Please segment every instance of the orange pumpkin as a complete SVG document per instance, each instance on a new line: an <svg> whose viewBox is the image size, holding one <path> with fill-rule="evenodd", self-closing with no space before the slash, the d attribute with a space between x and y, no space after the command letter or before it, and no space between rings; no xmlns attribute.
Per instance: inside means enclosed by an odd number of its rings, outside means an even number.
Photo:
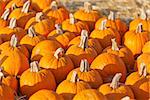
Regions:
<svg viewBox="0 0 150 100"><path fill-rule="evenodd" d="M46 15L54 18L55 19L55 23L58 24L60 24L65 20L69 18L69 11L63 6L59 4L55 1L53 1L50 6L50 7L47 8L42 11L46 14Z"/></svg>
<svg viewBox="0 0 150 100"><path fill-rule="evenodd" d="M66 54L70 57L73 62L75 67L78 67L80 65L80 61L83 59L87 59L90 64L91 64L91 63L95 58L97 55L97 53L95 49L91 47L88 47L88 37L87 36L83 36L80 41L80 42L79 46L78 44L76 45L72 45L71 48L70 46L66 52ZM88 33L86 32L88 31L84 30L81 32L85 32Z"/></svg>
<svg viewBox="0 0 150 100"><path fill-rule="evenodd" d="M112 42L112 46L110 46L104 49L103 52L105 52L117 55L118 56L123 60L126 66L128 72L132 72L134 68L133 69L134 63L134 57L132 53L127 47L121 46L118 45L115 38L111 40Z"/></svg>
<svg viewBox="0 0 150 100"><path fill-rule="evenodd" d="M116 55L109 53L103 53L101 54L95 58L91 65L91 69L97 69L101 75L103 79L104 82L109 82L111 81L113 76L117 73L122 73L121 82L124 82L126 77L126 68L124 63L120 57Z"/></svg>
<svg viewBox="0 0 150 100"><path fill-rule="evenodd" d="M56 29L49 33L48 36L49 39L53 38L57 40L63 47L63 48L67 49L68 47L69 42L75 37L75 34L67 31L63 31L59 25L57 24L55 25Z"/></svg>
<svg viewBox="0 0 150 100"><path fill-rule="evenodd" d="M33 26L35 30L35 32L36 32L41 35L46 36L53 30L55 29L55 25L53 19L52 18L48 18L48 17L43 14L45 13L40 12L35 14L37 15L36 16L30 19L27 23L25 27L25 29L27 29L33 25Z"/></svg>
<svg viewBox="0 0 150 100"><path fill-rule="evenodd" d="M9 9L6 9L2 15L0 19L0 29L6 27L8 24L8 18L10 11Z"/></svg>
<svg viewBox="0 0 150 100"><path fill-rule="evenodd" d="M16 19L14 18L13 17L10 21L9 26L5 27L1 29L0 30L0 34L2 38L3 41L9 41L12 35L15 34L17 37L19 41L20 41L20 40L25 34L26 33L25 30L19 27L17 27L16 23Z"/></svg>
<svg viewBox="0 0 150 100"><path fill-rule="evenodd" d="M89 28L87 24L85 22L76 20L73 15L74 14L70 14L69 16L70 18L62 22L62 28L63 30L75 33L75 35L80 35L82 30L87 30L89 33Z"/></svg>
<svg viewBox="0 0 150 100"><path fill-rule="evenodd" d="M5 7L6 4L5 4L4 0L0 0L0 16L3 14Z"/></svg>
<svg viewBox="0 0 150 100"><path fill-rule="evenodd" d="M143 63L141 63L139 72L134 72L129 75L126 80L125 84L130 86L132 89L134 93L136 100L149 100L149 96L150 84L150 76L147 72L146 70L147 66Z"/></svg>
<svg viewBox="0 0 150 100"><path fill-rule="evenodd" d="M12 0L10 1L9 1L5 8L5 9L9 9L10 8L15 4L16 7L18 8L22 7L27 0Z"/></svg>
<svg viewBox="0 0 150 100"><path fill-rule="evenodd" d="M28 2L25 2L22 8L17 8L13 10L9 16L9 20L10 18L14 18L17 19L17 25L20 27L25 28L25 26L29 19L33 17L34 15L35 17L35 12L34 11L30 11L29 9L30 5L30 1L26 1Z"/></svg>
<svg viewBox="0 0 150 100"><path fill-rule="evenodd" d="M67 76L67 80L70 80L74 71L76 71L80 80L82 80L88 83L89 83L89 85L93 88L98 88L101 84L102 86L103 81L99 73L98 72L98 71L91 69L90 69L88 61L85 59L83 59L82 61L81 59L80 68L77 68L71 71Z"/></svg>
<svg viewBox="0 0 150 100"><path fill-rule="evenodd" d="M55 52L53 56L46 56L42 57L39 64L42 68L46 68L51 69L51 70L53 73L56 79L57 83L59 83L65 79L67 75L74 67L74 66L71 60L68 56L64 54L64 50L62 48L58 48Z"/></svg>
<svg viewBox="0 0 150 100"><path fill-rule="evenodd" d="M145 53L150 53L150 41L146 42L143 48L142 47L142 52Z"/></svg>
<svg viewBox="0 0 150 100"><path fill-rule="evenodd" d="M122 75L121 73L117 73L113 78L111 83L107 83L100 86L98 90L100 91L98 92L100 92L108 98L108 100L121 100L123 97L128 96L132 99L134 99L134 95L130 87L124 84L119 82L120 79Z"/></svg>
<svg viewBox="0 0 150 100"><path fill-rule="evenodd" d="M93 30L93 31L90 35L91 38L95 38L98 39L101 44L103 48L105 48L109 46L111 46L111 39L116 38L117 43L120 44L120 35L117 30L116 32L115 30L111 28L107 28L106 26L107 20L103 20L101 23L101 26L100 24L99 29L97 29Z"/></svg>
<svg viewBox="0 0 150 100"><path fill-rule="evenodd" d="M132 30L125 33L124 38L124 45L129 48L132 52L134 56L141 54L142 50L143 47L146 42L150 40L150 36L148 32L143 30L143 24L141 23L139 24L138 25L136 30Z"/></svg>
<svg viewBox="0 0 150 100"><path fill-rule="evenodd" d="M64 98L66 100L73 100L71 99L75 96L74 95L86 89L90 89L91 88L89 84L83 81L80 81L78 78L77 72L74 71L72 75L71 80L65 80L61 82L58 86L56 90L56 93L61 94Z"/></svg>
<svg viewBox="0 0 150 100"><path fill-rule="evenodd" d="M26 35L20 40L20 44L25 45L26 48L27 46L27 49L31 52L34 46L35 46L40 42L46 39L42 36L37 34L34 29L32 25L28 30L28 34Z"/></svg>
<svg viewBox="0 0 150 100"><path fill-rule="evenodd" d="M51 90L41 89L43 90L40 90L33 94L29 99L30 100L64 100L62 96L58 95L58 94Z"/></svg>
<svg viewBox="0 0 150 100"><path fill-rule="evenodd" d="M22 94L27 96L28 97L35 93L36 92L42 89L55 90L56 86L55 78L54 77L51 71L46 69L42 69L38 66L38 62L36 61L35 61L30 64L30 68L28 69L24 72L22 74L20 78L20 89Z"/></svg>
<svg viewBox="0 0 150 100"><path fill-rule="evenodd" d="M76 19L87 22L90 28L90 30L91 32L94 28L95 23L100 17L100 11L99 13L96 9L95 11L92 7L92 4L88 2L86 2L85 1L84 6L82 9L76 11L74 15Z"/></svg>

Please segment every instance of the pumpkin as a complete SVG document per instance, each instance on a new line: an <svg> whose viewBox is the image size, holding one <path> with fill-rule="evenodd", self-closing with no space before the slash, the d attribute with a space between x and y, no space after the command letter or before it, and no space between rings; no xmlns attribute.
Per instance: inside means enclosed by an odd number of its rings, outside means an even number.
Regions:
<svg viewBox="0 0 150 100"><path fill-rule="evenodd" d="M143 25L141 22L139 25L138 23L137 29L132 31L132 30L125 33L124 38L124 45L129 48L132 52L134 56L136 56L140 54L141 54L142 50L143 47L146 42L150 40L150 36L149 33L143 30Z"/></svg>
<svg viewBox="0 0 150 100"><path fill-rule="evenodd" d="M150 81L150 76L147 72L146 70L147 66L143 63L141 63L139 72L134 72L129 75L126 80L125 84L130 86L132 89L134 93L136 100L148 100L149 98L150 83L149 79Z"/></svg>
<svg viewBox="0 0 150 100"><path fill-rule="evenodd" d="M4 0L1 0L0 3L0 16L3 14L5 7L6 4L5 4Z"/></svg>
<svg viewBox="0 0 150 100"><path fill-rule="evenodd" d="M27 49L31 52L33 48L34 47L40 42L46 39L42 36L36 33L33 26L31 26L28 30L28 34L26 35L20 40L20 44L25 45L26 48L27 46Z"/></svg>
<svg viewBox="0 0 150 100"><path fill-rule="evenodd" d="M80 44L74 45L71 46L71 48L70 46L66 52L66 54L70 57L73 62L75 67L78 67L80 65L80 61L83 59L87 59L90 64L91 64L91 63L95 58L97 55L97 53L95 49L91 47L88 47L88 37L87 36L83 36L80 41ZM83 31L81 32L88 32L85 30Z"/></svg>
<svg viewBox="0 0 150 100"><path fill-rule="evenodd" d="M6 9L2 15L0 19L0 29L6 27L8 24L8 18L10 11L9 9Z"/></svg>
<svg viewBox="0 0 150 100"><path fill-rule="evenodd" d="M62 96L58 95L58 94L51 90L41 89L43 90L40 90L33 94L29 99L30 100L64 100Z"/></svg>
<svg viewBox="0 0 150 100"><path fill-rule="evenodd" d="M81 91L81 92L76 94L73 99L74 100L92 100L90 99L95 100L107 100L106 96L105 96L101 93L99 92L95 89L88 89Z"/></svg>
<svg viewBox="0 0 150 100"><path fill-rule="evenodd" d="M75 34L70 32L65 31L61 29L60 25L56 24L55 27L57 28L48 34L48 38L50 39L54 37L63 47L63 48L67 49L68 47L69 42L75 37Z"/></svg>
<svg viewBox="0 0 150 100"><path fill-rule="evenodd" d="M89 33L89 28L87 24L85 22L76 20L73 15L74 14L70 14L69 17L69 19L66 19L66 20L62 22L62 28L63 30L75 33L75 35L78 35L76 36L80 35L82 30L87 30Z"/></svg>
<svg viewBox="0 0 150 100"><path fill-rule="evenodd" d="M16 8L18 8L23 7L24 3L28 0L12 0L10 1L9 1L5 8L6 9L8 9L12 7L12 5L13 7L15 3Z"/></svg>
<svg viewBox="0 0 150 100"><path fill-rule="evenodd" d="M43 11L46 15L54 18L55 19L55 23L58 24L60 24L65 20L69 18L69 11L63 6L59 4L55 1L53 1L50 6L43 10Z"/></svg>
<svg viewBox="0 0 150 100"><path fill-rule="evenodd" d="M116 55L120 57L124 62L124 63L126 66L128 72L132 72L134 68L133 69L134 63L134 57L132 53L127 47L118 45L115 38L110 40L112 41L112 46L110 46L104 49L103 52L111 53Z"/></svg>
<svg viewBox="0 0 150 100"><path fill-rule="evenodd" d="M71 71L67 76L67 80L70 80L74 71L76 71L78 75L78 77L79 79L84 81L88 83L91 87L96 89L97 88L101 85L102 85L103 81L99 73L98 72L98 71L91 69L90 69L88 61L85 59L83 59L82 61L81 59L80 68L77 68Z"/></svg>
<svg viewBox="0 0 150 100"><path fill-rule="evenodd" d="M142 47L142 52L145 53L150 53L150 41L146 42L143 48Z"/></svg>
<svg viewBox="0 0 150 100"><path fill-rule="evenodd" d="M17 37L20 42L20 39L26 34L25 30L19 27L17 27L16 23L16 19L14 18L13 17L10 21L9 26L5 27L0 29L0 34L2 38L3 41L9 41L12 35L15 34Z"/></svg>
<svg viewBox="0 0 150 100"><path fill-rule="evenodd" d="M55 25L53 19L49 18L48 17L43 14L45 13L40 12L35 14L37 15L36 16L30 19L27 23L25 27L25 29L27 29L33 25L33 26L35 30L35 32L36 32L41 35L46 36L53 30L55 29Z"/></svg>
<svg viewBox="0 0 150 100"><path fill-rule="evenodd" d="M105 48L109 46L111 46L111 39L116 38L117 43L120 44L120 33L119 35L118 31L116 31L111 28L107 28L106 26L107 20L103 20L101 23L101 26L100 24L99 29L97 29L93 30L91 34L90 35L91 38L95 38L98 39L103 48Z"/></svg>
<svg viewBox="0 0 150 100"><path fill-rule="evenodd" d="M99 19L96 23L95 25L95 29L99 29L99 25L100 26L102 21L106 19L107 19L106 27L109 27L113 29L118 31L119 32L121 37L123 37L125 32L127 32L128 28L125 22L123 22L120 18L116 18L116 16L115 12L111 11L110 10L110 15L109 13L108 18L104 17Z"/></svg>
<svg viewBox="0 0 150 100"><path fill-rule="evenodd" d="M24 72L22 74L20 78L20 89L22 94L27 96L28 97L35 93L36 92L42 89L55 90L56 86L55 78L54 77L51 71L46 69L41 69L40 66L39 66L37 61L35 61L30 64L30 68L28 69Z"/></svg>
<svg viewBox="0 0 150 100"><path fill-rule="evenodd" d="M64 49L60 48L58 48L55 52L53 56L45 56L40 59L39 65L43 68L51 69L51 70L53 73L57 82L58 83L59 83L65 79L67 75L74 67L74 66L70 58L68 58L70 57L64 54Z"/></svg>
<svg viewBox="0 0 150 100"><path fill-rule="evenodd" d="M60 43L54 40L45 40L40 42L33 48L31 56L31 60L38 60L39 61L42 56L53 55L56 50L60 47L62 47Z"/></svg>
<svg viewBox="0 0 150 100"><path fill-rule="evenodd" d="M30 5L30 1L26 1L28 2L25 2L22 8L18 8L13 10L9 16L9 20L10 18L14 18L17 19L17 25L22 28L25 28L25 26L29 19L33 17L35 14L35 12L34 11L30 11L29 9Z"/></svg>
<svg viewBox="0 0 150 100"><path fill-rule="evenodd" d="M61 82L58 86L56 90L56 93L61 94L64 98L66 100L73 100L71 99L75 96L74 95L86 89L90 89L91 88L89 84L83 81L80 81L78 78L77 72L75 71L74 71L70 80L65 80Z"/></svg>
<svg viewBox="0 0 150 100"><path fill-rule="evenodd" d="M111 83L107 83L100 86L98 90L100 91L98 92L100 92L108 98L108 100L121 100L124 96L128 96L132 99L134 99L134 95L130 87L124 84L119 82L120 79L122 75L121 73L117 73L113 78Z"/></svg>
<svg viewBox="0 0 150 100"><path fill-rule="evenodd" d="M81 9L76 11L74 15L76 19L87 22L90 28L90 30L91 32L94 28L95 23L100 17L100 13L92 8L92 4L88 2L85 2L84 5L85 6Z"/></svg>
<svg viewBox="0 0 150 100"><path fill-rule="evenodd" d="M111 81L113 76L117 73L122 73L121 82L124 82L126 77L126 67L124 63L120 57L116 55L109 53L103 53L101 54L95 58L91 65L91 69L97 69L101 75L103 79L104 82L109 82Z"/></svg>

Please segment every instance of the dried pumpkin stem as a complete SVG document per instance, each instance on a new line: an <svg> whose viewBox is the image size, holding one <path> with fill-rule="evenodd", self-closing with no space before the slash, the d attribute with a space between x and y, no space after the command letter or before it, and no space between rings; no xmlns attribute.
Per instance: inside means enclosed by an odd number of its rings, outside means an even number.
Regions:
<svg viewBox="0 0 150 100"><path fill-rule="evenodd" d="M25 13L28 13L30 5L30 1L26 1L28 2L25 2L21 11Z"/></svg>
<svg viewBox="0 0 150 100"><path fill-rule="evenodd" d="M88 49L88 37L84 36L83 36L80 41L79 47L81 47L84 51L87 47Z"/></svg>
<svg viewBox="0 0 150 100"><path fill-rule="evenodd" d="M51 9L53 10L57 10L58 9L58 5L56 1L53 1L50 6Z"/></svg>
<svg viewBox="0 0 150 100"><path fill-rule="evenodd" d="M38 67L38 62L36 61L32 62L30 64L30 71L33 72L39 72L40 70L39 65Z"/></svg>
<svg viewBox="0 0 150 100"><path fill-rule="evenodd" d="M8 9L6 9L2 15L1 17L3 20L7 20L9 13L10 15L10 10Z"/></svg>
<svg viewBox="0 0 150 100"><path fill-rule="evenodd" d="M113 20L114 22L115 18L115 12L111 11L110 12L110 13L108 17L109 20Z"/></svg>
<svg viewBox="0 0 150 100"><path fill-rule="evenodd" d="M79 79L76 71L73 71L73 73L70 81L74 83L79 81Z"/></svg>
<svg viewBox="0 0 150 100"><path fill-rule="evenodd" d="M18 40L15 34L13 35L12 36L10 42L10 46L15 47L17 47L18 41Z"/></svg>
<svg viewBox="0 0 150 100"><path fill-rule="evenodd" d="M126 96L121 99L122 100L130 100L130 97L128 96Z"/></svg>
<svg viewBox="0 0 150 100"><path fill-rule="evenodd" d="M70 24L75 24L76 20L71 12L69 16L70 20Z"/></svg>
<svg viewBox="0 0 150 100"><path fill-rule="evenodd" d="M140 33L143 32L143 26L141 22L140 24L138 24L136 31L136 33Z"/></svg>
<svg viewBox="0 0 150 100"><path fill-rule="evenodd" d="M35 20L38 22L40 22L43 18L44 15L43 12L38 12L40 13L36 13Z"/></svg>
<svg viewBox="0 0 150 100"><path fill-rule="evenodd" d="M101 24L99 28L100 30L104 30L108 28L106 28L107 19L106 19L102 21Z"/></svg>
<svg viewBox="0 0 150 100"><path fill-rule="evenodd" d="M63 48L59 48L55 51L54 55L56 58L57 59L58 59L64 55L64 49Z"/></svg>
<svg viewBox="0 0 150 100"><path fill-rule="evenodd" d="M81 59L80 67L80 71L83 72L88 72L90 69L89 64L87 60L88 59L83 59L82 61Z"/></svg>
<svg viewBox="0 0 150 100"><path fill-rule="evenodd" d="M88 13L90 13L92 10L92 4L88 2L85 2L84 5L84 11Z"/></svg>
<svg viewBox="0 0 150 100"><path fill-rule="evenodd" d="M1 84L3 77L4 79L4 75L3 72L0 72L0 82Z"/></svg>
<svg viewBox="0 0 150 100"><path fill-rule="evenodd" d="M119 84L119 81L122 75L121 73L117 73L113 78L111 83L110 86L111 87L114 89L117 89Z"/></svg>
<svg viewBox="0 0 150 100"><path fill-rule="evenodd" d="M59 34L63 34L63 31L60 25L58 24L55 25L56 31L56 33Z"/></svg>
<svg viewBox="0 0 150 100"><path fill-rule="evenodd" d="M37 36L35 30L33 26L30 26L28 30L28 36L32 38L36 36Z"/></svg>
<svg viewBox="0 0 150 100"><path fill-rule="evenodd" d="M9 27L10 29L14 29L16 26L16 19L15 18L11 18L10 22L9 23Z"/></svg>
<svg viewBox="0 0 150 100"><path fill-rule="evenodd" d="M82 30L81 33L81 38L84 36L88 37L88 31L86 30Z"/></svg>
<svg viewBox="0 0 150 100"><path fill-rule="evenodd" d="M18 8L16 4L14 2L11 7L11 10L15 10L14 9Z"/></svg>
<svg viewBox="0 0 150 100"><path fill-rule="evenodd" d="M139 75L142 76L146 77L147 73L146 64L145 63L141 63L140 66Z"/></svg>
<svg viewBox="0 0 150 100"><path fill-rule="evenodd" d="M110 40L112 41L112 50L117 51L119 51L119 47L118 46L115 38Z"/></svg>
<svg viewBox="0 0 150 100"><path fill-rule="evenodd" d="M147 19L147 15L144 9L141 9L141 12L140 17L142 20L146 20Z"/></svg>

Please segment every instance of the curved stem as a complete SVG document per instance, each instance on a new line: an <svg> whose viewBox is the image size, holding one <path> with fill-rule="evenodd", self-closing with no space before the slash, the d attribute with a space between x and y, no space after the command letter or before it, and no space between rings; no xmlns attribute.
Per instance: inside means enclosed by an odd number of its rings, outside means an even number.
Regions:
<svg viewBox="0 0 150 100"><path fill-rule="evenodd" d="M69 16L70 20L70 24L75 24L76 20L71 12Z"/></svg>
<svg viewBox="0 0 150 100"><path fill-rule="evenodd" d="M101 24L99 28L100 30L104 30L108 28L106 28L107 19L106 19L102 21Z"/></svg>
<svg viewBox="0 0 150 100"><path fill-rule="evenodd" d="M38 22L40 22L43 18L44 15L43 12L38 12L37 14L36 12L35 20Z"/></svg>
<svg viewBox="0 0 150 100"><path fill-rule="evenodd" d="M64 55L64 49L63 48L59 48L55 51L54 56L58 59Z"/></svg>
<svg viewBox="0 0 150 100"><path fill-rule="evenodd" d="M136 30L136 33L140 33L143 32L143 27L142 23L139 23Z"/></svg>
<svg viewBox="0 0 150 100"><path fill-rule="evenodd" d="M83 72L88 72L90 69L89 64L87 60L88 59L83 59L82 61L81 59L80 67L80 71Z"/></svg>
<svg viewBox="0 0 150 100"><path fill-rule="evenodd" d="M40 70L39 65L38 67L38 62L36 61L32 62L30 64L30 71L33 72L39 72Z"/></svg>
<svg viewBox="0 0 150 100"><path fill-rule="evenodd" d="M56 32L58 34L63 34L63 31L60 25L59 24L55 24Z"/></svg>
<svg viewBox="0 0 150 100"><path fill-rule="evenodd" d="M76 70L75 72L74 70L70 81L74 83L78 82L79 80Z"/></svg>
<svg viewBox="0 0 150 100"><path fill-rule="evenodd" d="M15 10L14 9L18 8L16 4L14 2L11 7L11 10Z"/></svg>
<svg viewBox="0 0 150 100"><path fill-rule="evenodd" d="M84 36L83 36L80 41L79 47L81 47L84 51L87 47L88 49L88 37Z"/></svg>
<svg viewBox="0 0 150 100"><path fill-rule="evenodd" d="M110 40L112 41L112 50L117 51L119 51L119 47L118 46L115 38Z"/></svg>
<svg viewBox="0 0 150 100"><path fill-rule="evenodd" d="M87 2L85 2L84 5L84 11L88 13L90 13L92 11L92 7L91 3Z"/></svg>
<svg viewBox="0 0 150 100"><path fill-rule="evenodd" d="M110 86L111 87L114 89L117 89L119 84L119 81L122 75L121 73L117 73L113 78L111 83Z"/></svg>
<svg viewBox="0 0 150 100"><path fill-rule="evenodd" d="M30 1L26 1L28 2L25 2L21 11L25 13L28 13L30 5Z"/></svg>
<svg viewBox="0 0 150 100"><path fill-rule="evenodd" d="M36 36L37 36L33 26L30 26L28 30L28 36L32 38Z"/></svg>
<svg viewBox="0 0 150 100"><path fill-rule="evenodd" d="M9 23L9 27L10 29L14 29L16 26L16 19L15 18L11 18L10 22Z"/></svg>
<svg viewBox="0 0 150 100"><path fill-rule="evenodd" d="M144 9L141 9L141 12L140 17L142 20L146 20L147 19L147 15Z"/></svg>
<svg viewBox="0 0 150 100"><path fill-rule="evenodd" d="M12 36L10 42L10 46L15 47L17 47L18 41L18 40L15 34L13 35Z"/></svg>
<svg viewBox="0 0 150 100"><path fill-rule="evenodd" d="M4 13L3 13L1 17L3 20L7 20L9 13L10 15L10 10L8 9L6 9Z"/></svg>
<svg viewBox="0 0 150 100"><path fill-rule="evenodd" d="M51 9L53 10L57 10L58 9L58 5L56 1L53 1L50 6Z"/></svg>
<svg viewBox="0 0 150 100"><path fill-rule="evenodd" d="M108 17L108 19L114 21L115 19L115 12L111 11L110 12L110 13Z"/></svg>
<svg viewBox="0 0 150 100"><path fill-rule="evenodd" d="M147 71L146 64L144 62L140 64L140 66L139 75L142 76L146 77L147 73Z"/></svg>

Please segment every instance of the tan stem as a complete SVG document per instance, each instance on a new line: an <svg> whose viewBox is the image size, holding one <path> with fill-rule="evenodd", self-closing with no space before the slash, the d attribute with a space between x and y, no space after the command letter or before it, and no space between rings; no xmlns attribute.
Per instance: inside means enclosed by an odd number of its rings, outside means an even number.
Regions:
<svg viewBox="0 0 150 100"><path fill-rule="evenodd" d="M55 51L54 55L56 58L57 59L58 59L64 55L64 49L63 48L59 48Z"/></svg>
<svg viewBox="0 0 150 100"><path fill-rule="evenodd" d="M128 96L126 96L121 99L122 100L130 100L130 97Z"/></svg>
<svg viewBox="0 0 150 100"><path fill-rule="evenodd" d="M87 47L88 49L88 37L84 36L83 36L80 41L79 47L81 47L84 51Z"/></svg>
<svg viewBox="0 0 150 100"><path fill-rule="evenodd" d="M74 17L74 16L71 12L69 16L70 18L70 24L75 24L76 20Z"/></svg>
<svg viewBox="0 0 150 100"><path fill-rule="evenodd" d="M146 20L147 19L147 15L144 9L141 9L141 12L140 17L142 20Z"/></svg>
<svg viewBox="0 0 150 100"><path fill-rule="evenodd" d="M139 75L142 76L146 77L147 73L146 64L145 63L141 63L140 66Z"/></svg>
<svg viewBox="0 0 150 100"><path fill-rule="evenodd" d="M63 34L63 31L60 25L59 24L55 24L56 32L58 34Z"/></svg>
<svg viewBox="0 0 150 100"><path fill-rule="evenodd" d="M76 70L75 72L74 70L70 81L74 83L78 82L79 80Z"/></svg>
<svg viewBox="0 0 150 100"><path fill-rule="evenodd" d="M39 72L40 70L39 65L38 67L38 62L36 61L34 61L30 63L30 71L33 72Z"/></svg>
<svg viewBox="0 0 150 100"><path fill-rule="evenodd" d="M14 29L16 26L16 19L15 18L11 18L10 22L9 23L9 27L10 29Z"/></svg>
<svg viewBox="0 0 150 100"><path fill-rule="evenodd" d="M0 72L0 82L1 84L3 77L4 79L4 75L3 72Z"/></svg>
<svg viewBox="0 0 150 100"><path fill-rule="evenodd" d="M33 26L30 26L28 30L28 36L32 38L36 36L37 36Z"/></svg>
<svg viewBox="0 0 150 100"><path fill-rule="evenodd" d="M57 10L58 9L58 5L56 1L53 1L50 6L51 9L53 10Z"/></svg>
<svg viewBox="0 0 150 100"><path fill-rule="evenodd" d="M117 89L119 85L119 81L122 75L121 73L117 73L113 78L111 83L110 86L111 87L114 89Z"/></svg>
<svg viewBox="0 0 150 100"><path fill-rule="evenodd" d="M18 40L15 34L13 35L12 36L10 42L10 46L15 47L17 47L18 41Z"/></svg>
<svg viewBox="0 0 150 100"><path fill-rule="evenodd" d="M88 61L86 59L82 59L84 60L81 60L80 67L80 71L83 72L88 72L90 69Z"/></svg>
<svg viewBox="0 0 150 100"><path fill-rule="evenodd" d="M35 21L36 20L38 22L40 22L43 18L44 15L43 12L38 12L40 13L36 13Z"/></svg>
<svg viewBox="0 0 150 100"><path fill-rule="evenodd" d="M114 21L115 19L115 12L111 11L110 12L110 13L108 17L108 19Z"/></svg>
<svg viewBox="0 0 150 100"><path fill-rule="evenodd" d="M86 30L82 30L81 33L81 38L84 36L88 37L88 31Z"/></svg>
<svg viewBox="0 0 150 100"><path fill-rule="evenodd" d="M22 10L22 12L27 13L28 13L30 5L30 1L28 1L24 3Z"/></svg>
<svg viewBox="0 0 150 100"><path fill-rule="evenodd" d="M11 10L13 10L17 8L17 6L14 2L11 7Z"/></svg>
<svg viewBox="0 0 150 100"><path fill-rule="evenodd" d="M88 13L90 13L92 11L92 7L91 3L87 2L85 2L84 5L84 11Z"/></svg>
<svg viewBox="0 0 150 100"><path fill-rule="evenodd" d="M118 46L115 38L110 40L112 41L112 50L117 51L119 51L119 47Z"/></svg>
<svg viewBox="0 0 150 100"><path fill-rule="evenodd" d="M143 32L143 26L141 22L140 24L138 24L136 31L136 33L140 33Z"/></svg>
<svg viewBox="0 0 150 100"><path fill-rule="evenodd" d="M102 21L100 26L99 29L101 30L105 30L106 28L107 19L106 19Z"/></svg>
<svg viewBox="0 0 150 100"><path fill-rule="evenodd" d="M10 10L8 9L6 9L2 15L1 17L3 20L7 20L9 13L10 15Z"/></svg>

